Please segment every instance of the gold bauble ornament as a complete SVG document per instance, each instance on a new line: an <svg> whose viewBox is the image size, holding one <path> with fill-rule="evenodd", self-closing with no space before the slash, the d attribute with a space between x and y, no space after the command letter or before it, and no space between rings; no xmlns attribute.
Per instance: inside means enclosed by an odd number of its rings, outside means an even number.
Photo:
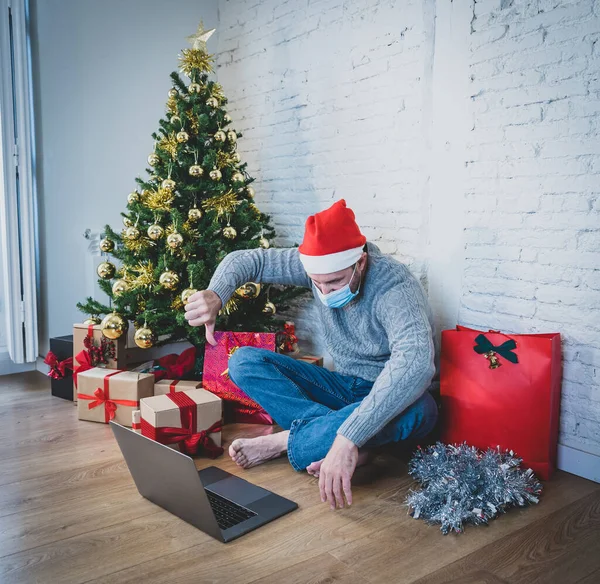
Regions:
<svg viewBox="0 0 600 584"><path fill-rule="evenodd" d="M248 282L236 290L236 294L241 297L247 299L252 298L256 298L260 294L261 288L260 283Z"/></svg>
<svg viewBox="0 0 600 584"><path fill-rule="evenodd" d="M126 281L122 279L119 279L114 282L112 286L112 290L113 294L118 296L118 295L123 293L123 292L127 291L128 287Z"/></svg>
<svg viewBox="0 0 600 584"><path fill-rule="evenodd" d="M138 239L140 235L140 231L134 226L132 226L127 228L124 235L126 239L130 240L134 240Z"/></svg>
<svg viewBox="0 0 600 584"><path fill-rule="evenodd" d="M149 165L153 167L160 162L160 158L159 157L156 153L153 153L149 155L147 160Z"/></svg>
<svg viewBox="0 0 600 584"><path fill-rule="evenodd" d="M192 207L188 212L188 218L190 221L195 222L201 219L202 215L202 211L198 208L196 207Z"/></svg>
<svg viewBox="0 0 600 584"><path fill-rule="evenodd" d="M188 141L189 137L188 133L182 130L183 131L178 132L176 136L177 141L180 143L184 143Z"/></svg>
<svg viewBox="0 0 600 584"><path fill-rule="evenodd" d="M210 107L216 108L219 104L217 99L213 97L209 97L206 101L206 105Z"/></svg>
<svg viewBox="0 0 600 584"><path fill-rule="evenodd" d="M159 283L168 289L175 289L179 283L179 276L175 273L169 270L167 270L160 275L159 279Z"/></svg>
<svg viewBox="0 0 600 584"><path fill-rule="evenodd" d="M239 172L235 172L232 176L231 178L234 183L242 183L244 182L244 178L243 174Z"/></svg>
<svg viewBox="0 0 600 584"><path fill-rule="evenodd" d="M225 114L223 120L224 118L224 122L229 123L233 120L229 114Z"/></svg>
<svg viewBox="0 0 600 584"><path fill-rule="evenodd" d="M196 164L189 167L189 175L195 177L199 177L203 175L204 173L203 168L199 165Z"/></svg>
<svg viewBox="0 0 600 584"><path fill-rule="evenodd" d="M175 115L173 115L172 117L171 115L170 122L172 124L179 124L181 123L181 119L179 116Z"/></svg>
<svg viewBox="0 0 600 584"><path fill-rule="evenodd" d="M255 194L255 191L253 187L249 186L246 187L246 192L249 198L254 198Z"/></svg>
<svg viewBox="0 0 600 584"><path fill-rule="evenodd" d="M104 279L111 279L114 275L116 271L115 265L110 262L101 262L97 268L97 272L98 276Z"/></svg>
<svg viewBox="0 0 600 584"><path fill-rule="evenodd" d="M154 334L152 330L147 327L142 327L144 328L137 329L134 335L134 340L137 346L143 349L147 349L151 348L154 344L156 339Z"/></svg>
<svg viewBox="0 0 600 584"><path fill-rule="evenodd" d="M263 313L273 315L276 313L276 308L274 304L272 302L268 301L265 305L263 309Z"/></svg>
<svg viewBox="0 0 600 584"><path fill-rule="evenodd" d="M175 181L169 178L166 179L161 182L161 186L164 190L168 191L172 191L175 189L176 185Z"/></svg>
<svg viewBox="0 0 600 584"><path fill-rule="evenodd" d="M159 225L158 224L154 224L148 227L147 233L149 238L156 241L157 240L161 238L164 232L163 228Z"/></svg>
<svg viewBox="0 0 600 584"><path fill-rule="evenodd" d="M83 323L87 326L100 324L101 323L101 319L99 317L95 316L91 316L83 321Z"/></svg>
<svg viewBox="0 0 600 584"><path fill-rule="evenodd" d="M226 140L226 134L221 129L214 134L214 138L216 141L223 142Z"/></svg>
<svg viewBox="0 0 600 584"><path fill-rule="evenodd" d="M181 234L177 232L174 232L167 236L167 242L168 246L172 249L176 249L180 247L181 246L183 242L183 238Z"/></svg>
<svg viewBox="0 0 600 584"><path fill-rule="evenodd" d="M171 88L168 92L169 99L170 98L175 98L179 96L179 93L177 89L173 88Z"/></svg>
<svg viewBox="0 0 600 584"><path fill-rule="evenodd" d="M100 244L100 248L102 252L110 252L114 249L115 245L115 243L111 240L107 238L105 238L101 240Z"/></svg>
<svg viewBox="0 0 600 584"><path fill-rule="evenodd" d="M241 157L239 153L237 152L236 152L231 155L231 159L236 163L238 163L241 161Z"/></svg>
<svg viewBox="0 0 600 584"><path fill-rule="evenodd" d="M227 139L231 142L236 142L237 138L237 135L235 131L231 130L230 129L227 133Z"/></svg>
<svg viewBox="0 0 600 584"><path fill-rule="evenodd" d="M128 325L127 321L120 315L114 312L107 315L102 321L101 326L102 334L106 337L113 340L119 338L127 331Z"/></svg>
<svg viewBox="0 0 600 584"><path fill-rule="evenodd" d="M125 227L129 227L133 226L133 221L128 217L123 217L123 223Z"/></svg>
<svg viewBox="0 0 600 584"><path fill-rule="evenodd" d="M209 174L210 178L215 181L219 181L222 177L222 173L217 169L213 169Z"/></svg>
<svg viewBox="0 0 600 584"><path fill-rule="evenodd" d="M237 232L235 228L231 226L226 226L223 230L223 236L229 239L233 239L237 236Z"/></svg>
<svg viewBox="0 0 600 584"><path fill-rule="evenodd" d="M265 237L261 237L259 240L260 247L266 249L270 248L270 243Z"/></svg>
<svg viewBox="0 0 600 584"><path fill-rule="evenodd" d="M181 299L184 305L188 303L188 299L194 294L198 291L197 290L192 288L189 288L184 290L181 294Z"/></svg>
<svg viewBox="0 0 600 584"><path fill-rule="evenodd" d="M134 191L130 193L129 194L127 198L129 204L133 204L139 201L140 196L138 192Z"/></svg>
<svg viewBox="0 0 600 584"><path fill-rule="evenodd" d="M200 84L196 83L191 83L188 87L188 91L190 94L199 93L201 92L202 88Z"/></svg>

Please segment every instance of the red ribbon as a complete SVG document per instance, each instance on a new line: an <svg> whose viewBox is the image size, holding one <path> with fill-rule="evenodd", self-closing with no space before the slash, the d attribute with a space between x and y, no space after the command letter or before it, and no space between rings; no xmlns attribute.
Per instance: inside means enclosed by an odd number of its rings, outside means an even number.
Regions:
<svg viewBox="0 0 600 584"><path fill-rule="evenodd" d="M84 349L76 355L75 360L80 364L73 372L74 383L76 388L78 387L77 377L79 373L93 368L91 357L89 351Z"/></svg>
<svg viewBox="0 0 600 584"><path fill-rule="evenodd" d="M141 429L141 423L132 423L132 428L133 430L137 430Z"/></svg>
<svg viewBox="0 0 600 584"><path fill-rule="evenodd" d="M169 393L173 393L176 392L175 386L179 383L180 380L174 380L173 383L170 384L169 389Z"/></svg>
<svg viewBox="0 0 600 584"><path fill-rule="evenodd" d="M120 405L134 407L139 407L139 401L127 400L111 400L109 396L109 378L112 376L122 372L121 370L115 370L105 376L103 381L104 383L104 389L100 388L96 389L93 396L80 393L77 394L78 399L93 400L87 405L90 410L103 404L105 413L105 423L107 423L115 417L117 405Z"/></svg>
<svg viewBox="0 0 600 584"><path fill-rule="evenodd" d="M155 382L165 378L174 379L180 379L185 375L193 370L196 356L196 347L190 347L178 355L174 353L162 357L155 362L155 365L161 367L161 369L154 371Z"/></svg>
<svg viewBox="0 0 600 584"><path fill-rule="evenodd" d="M67 372L73 370L73 359L74 358L70 357L62 361L59 361L56 355L50 350L45 357L44 362L50 366L50 370L47 375L55 379L61 379L67 377Z"/></svg>
<svg viewBox="0 0 600 584"><path fill-rule="evenodd" d="M201 449L210 458L215 458L223 454L224 449L216 445L209 433L220 432L222 428L222 420L218 420L208 429L196 433L197 423L197 410L198 404L191 399L184 391L165 394L179 407L181 423L181 428L169 427L160 427L156 428L142 418L141 423L142 435L164 444L178 444L182 453L195 456Z"/></svg>

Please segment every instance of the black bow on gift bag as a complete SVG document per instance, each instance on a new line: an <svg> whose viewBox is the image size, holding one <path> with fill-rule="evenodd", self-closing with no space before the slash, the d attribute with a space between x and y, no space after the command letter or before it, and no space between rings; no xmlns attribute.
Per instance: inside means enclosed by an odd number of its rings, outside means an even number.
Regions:
<svg viewBox="0 0 600 584"><path fill-rule="evenodd" d="M484 334L480 334L475 339L476 344L474 347L474 351L479 354L483 354L490 362L489 369L496 369L502 365L496 354L500 355L512 363L518 363L518 357L513 351L517 346L515 341L511 339L498 346L494 346L489 339L486 338Z"/></svg>

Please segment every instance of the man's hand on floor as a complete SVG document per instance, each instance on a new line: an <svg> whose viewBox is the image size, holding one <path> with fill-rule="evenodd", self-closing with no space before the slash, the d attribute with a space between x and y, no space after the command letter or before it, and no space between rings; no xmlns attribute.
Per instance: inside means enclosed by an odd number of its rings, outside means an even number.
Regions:
<svg viewBox="0 0 600 584"><path fill-rule="evenodd" d="M319 480L319 486L322 502L329 502L332 511L338 506L344 508L344 494L348 504L352 505L351 478L357 465L359 452L357 447L353 442L341 435L337 435L328 453L320 467Z"/></svg>

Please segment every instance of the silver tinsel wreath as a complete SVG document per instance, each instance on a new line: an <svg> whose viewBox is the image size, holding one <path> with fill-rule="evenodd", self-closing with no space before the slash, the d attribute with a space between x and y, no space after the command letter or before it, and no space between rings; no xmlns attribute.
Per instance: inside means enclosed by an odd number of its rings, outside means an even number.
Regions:
<svg viewBox="0 0 600 584"><path fill-rule="evenodd" d="M419 447L409 463L409 472L424 488L419 491L410 490L406 502L411 517L424 520L429 524L441 524L441 531L445 535L452 531L462 532L466 523L477 525L486 524L512 506L523 506L538 502L542 486L531 469L524 470L520 468L522 460L514 455L513 451L501 452L499 448L483 452L465 443L458 445L448 445L438 442L424 450Z"/></svg>

